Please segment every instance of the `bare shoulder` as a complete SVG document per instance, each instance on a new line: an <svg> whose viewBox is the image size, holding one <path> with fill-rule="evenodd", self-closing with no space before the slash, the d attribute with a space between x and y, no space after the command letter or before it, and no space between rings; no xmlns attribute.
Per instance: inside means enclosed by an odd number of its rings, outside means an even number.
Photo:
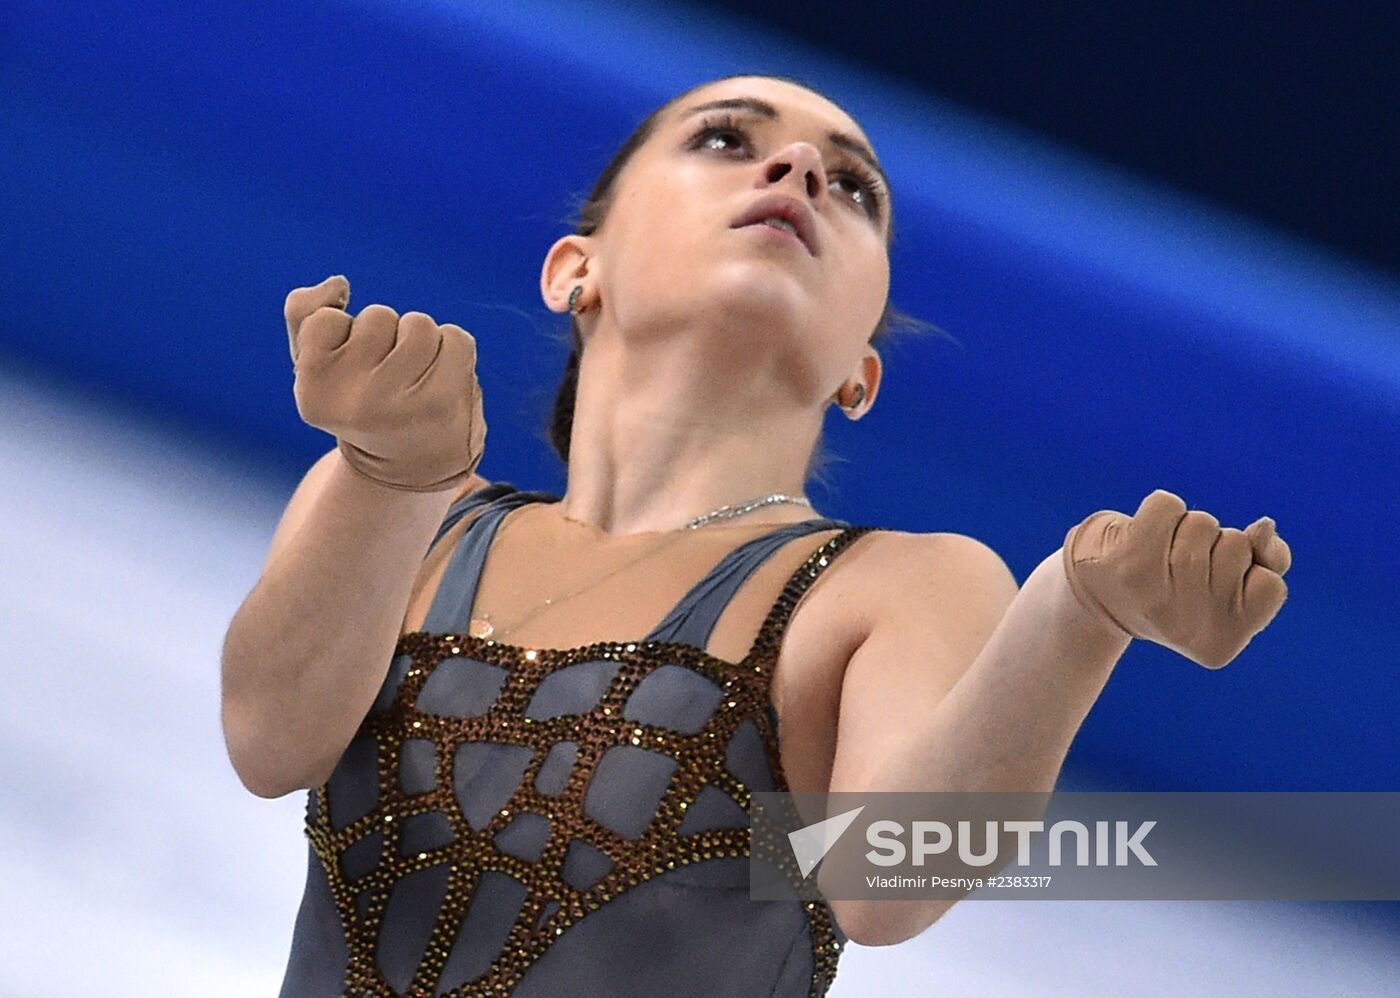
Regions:
<svg viewBox="0 0 1400 998"><path fill-rule="evenodd" d="M858 718L870 703L868 722L874 730L889 720L889 704L914 702L946 692L996 628L1019 588L1010 570L990 546L974 538L949 532L921 533L878 528L856 536L802 597L817 605L795 616L775 673L773 691L783 731L783 764L793 789L826 790L831 782L837 727L856 732L867 722ZM842 744L851 744L852 737L843 735Z"/></svg>
<svg viewBox="0 0 1400 998"><path fill-rule="evenodd" d="M854 563L847 589L852 595L848 612L858 616L860 640L841 665L842 724L864 708L852 704L876 704L869 725L887 724L891 703L910 704L923 701L928 711L955 685L999 627L1020 590L1013 572L991 546L971 536L949 532L881 531L872 536L863 556Z"/></svg>
<svg viewBox="0 0 1400 998"><path fill-rule="evenodd" d="M927 612L930 599L943 606L961 604L971 597L991 607L998 617L1019 589L1015 577L1000 555L989 545L971 536L950 532L916 532L876 528L856 538L832 566L840 570L824 572L819 584L811 588L811 601L826 607L817 617L841 619L852 634L868 635L877 622Z"/></svg>
<svg viewBox="0 0 1400 998"><path fill-rule="evenodd" d="M936 608L950 608L999 620L1020 587L1005 560L988 544L972 536L951 532L916 532L896 530L876 530L862 537L859 552L853 550L848 580L849 592L859 594L853 606L862 616L867 627L929 613Z"/></svg>

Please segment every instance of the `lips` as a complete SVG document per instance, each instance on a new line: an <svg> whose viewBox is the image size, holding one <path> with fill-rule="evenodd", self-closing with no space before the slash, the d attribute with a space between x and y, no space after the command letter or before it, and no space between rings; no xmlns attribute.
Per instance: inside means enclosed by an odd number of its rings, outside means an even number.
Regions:
<svg viewBox="0 0 1400 998"><path fill-rule="evenodd" d="M814 216L808 206L799 200L781 194L770 194L759 198L731 223L731 228L739 228L754 224L761 224L765 219L774 218L785 219L793 225L799 238L812 256L820 256Z"/></svg>

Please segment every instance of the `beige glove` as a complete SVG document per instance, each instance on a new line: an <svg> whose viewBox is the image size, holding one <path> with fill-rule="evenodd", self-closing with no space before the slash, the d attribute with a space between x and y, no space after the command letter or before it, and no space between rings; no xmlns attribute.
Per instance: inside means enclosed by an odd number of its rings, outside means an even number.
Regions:
<svg viewBox="0 0 1400 998"><path fill-rule="evenodd" d="M1064 568L1078 602L1129 635L1159 643L1210 669L1224 667L1273 619L1288 595L1282 577L1291 565L1290 547L1274 532L1274 520L1264 516L1244 530L1220 527L1217 518L1201 510L1188 511L1182 498L1160 488L1146 496L1133 518L1112 510L1097 511L1069 531L1062 547Z"/></svg>
<svg viewBox="0 0 1400 998"><path fill-rule="evenodd" d="M382 485L413 492L443 491L457 486L473 475L483 455L486 433L481 391L476 376L476 341L460 325L439 324L422 312L398 313L384 305L369 305L352 319L346 310L351 292L346 277L336 275L313 287L296 288L287 297L284 309L296 379L294 393L299 413L306 422L336 436L339 452L354 471Z"/></svg>

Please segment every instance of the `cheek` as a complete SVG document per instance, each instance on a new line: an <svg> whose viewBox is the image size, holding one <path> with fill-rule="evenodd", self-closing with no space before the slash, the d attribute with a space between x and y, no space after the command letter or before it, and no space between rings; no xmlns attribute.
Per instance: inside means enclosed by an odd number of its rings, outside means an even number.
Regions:
<svg viewBox="0 0 1400 998"><path fill-rule="evenodd" d="M701 278L710 271L714 247L708 246L696 231L659 212L655 216L630 219L626 232L619 231L615 246L609 251L607 283L616 320L626 326L674 322L675 316L705 305L709 285Z"/></svg>
<svg viewBox="0 0 1400 998"><path fill-rule="evenodd" d="M872 331L883 313L889 294L891 283L889 261L882 250L850 257L841 277L833 282L834 298L833 307L839 309L846 321Z"/></svg>
<svg viewBox="0 0 1400 998"><path fill-rule="evenodd" d="M695 252L679 234L656 222L638 226L623 242L620 252L614 252L609 259L609 282L614 293L634 302L672 297L689 273L694 274L694 265L687 254Z"/></svg>
<svg viewBox="0 0 1400 998"><path fill-rule="evenodd" d="M695 213L674 203L670 205L652 204L630 216L625 232L620 232L617 247L610 255L613 269L612 282L633 292L655 294L662 291L675 292L684 284L695 282L727 248L723 244L724 233L712 222L695 217Z"/></svg>

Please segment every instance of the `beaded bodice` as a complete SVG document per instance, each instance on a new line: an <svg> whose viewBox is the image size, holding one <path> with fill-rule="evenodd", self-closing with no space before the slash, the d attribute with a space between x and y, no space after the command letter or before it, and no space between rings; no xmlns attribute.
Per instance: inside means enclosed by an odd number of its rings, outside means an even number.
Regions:
<svg viewBox="0 0 1400 998"><path fill-rule="evenodd" d="M314 994L383 995L711 994L823 995L831 984L845 939L825 902L748 900L749 793L788 790L778 753L777 720L768 692L786 622L802 593L852 540L869 530L826 519L787 524L734 550L646 639L559 649L531 649L465 635L480 564L498 516L517 502L555 498L501 484L467 498L491 505L462 538L421 630L402 636L378 698L327 783L308 794L306 827L313 863L296 931L304 940L300 968L296 939L283 994L307 994L305 979L339 961L336 984ZM815 550L784 587L745 658L731 663L702 651L718 611L737 586L778 544L810 531L846 527ZM715 978L745 974L740 984Z"/></svg>

